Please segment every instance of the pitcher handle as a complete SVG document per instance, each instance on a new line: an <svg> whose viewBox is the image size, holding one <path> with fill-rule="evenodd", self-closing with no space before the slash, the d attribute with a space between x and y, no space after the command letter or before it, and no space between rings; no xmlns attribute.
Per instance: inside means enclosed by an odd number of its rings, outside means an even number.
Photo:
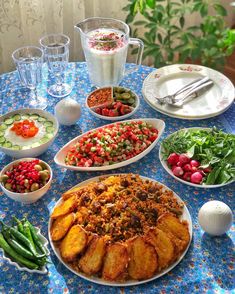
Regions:
<svg viewBox="0 0 235 294"><path fill-rule="evenodd" d="M132 73L138 70L140 65L141 65L142 57L144 48L144 44L143 41L137 38L130 38L129 40L129 44L127 45L134 45L139 47L138 50L135 64L137 65L133 68L126 70L125 71L125 75Z"/></svg>

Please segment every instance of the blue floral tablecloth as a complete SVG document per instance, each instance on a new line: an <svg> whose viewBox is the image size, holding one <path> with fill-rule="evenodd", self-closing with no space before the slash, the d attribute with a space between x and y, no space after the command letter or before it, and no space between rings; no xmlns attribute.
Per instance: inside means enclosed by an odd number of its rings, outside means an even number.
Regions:
<svg viewBox="0 0 235 294"><path fill-rule="evenodd" d="M2 257L0 252L0 293L149 293L230 293L235 291L235 265L234 248L235 234L233 226L227 234L220 237L212 238L203 232L199 226L197 216L199 209L207 200L220 200L226 202L234 212L235 205L234 196L235 184L216 189L197 189L181 183L175 180L165 172L158 159L159 143L148 155L139 161L128 166L106 173L129 172L138 173L161 182L171 188L185 201L193 220L193 239L188 252L185 257L171 272L156 280L139 286L120 288L102 286L87 281L72 273L60 263L50 248L51 252L47 275L32 274L18 271L15 267L8 264ZM73 90L70 96L81 104L82 110L82 116L76 125L68 127L61 125L57 138L51 147L40 157L51 165L54 175L51 188L46 195L34 204L24 205L10 199L0 191L0 218L8 222L13 214L19 217L27 216L35 225L41 228L43 234L48 237L47 231L49 215L55 203L60 197L63 192L80 182L102 173L80 172L75 172L62 169L53 162L54 155L66 142L88 130L105 124L108 122L95 118L85 107L85 97L92 90L85 63L70 63L66 79L73 85ZM208 127L217 126L225 131L235 133L235 106L233 105L223 114L214 118L197 121L175 119L159 113L146 104L141 94L142 83L148 74L155 69L142 66L138 73L132 74L125 78L122 85L130 88L140 95L141 102L139 109L132 118L157 118L165 120L166 126L163 138L181 128L186 127ZM17 101L22 101L27 93L21 89L16 72L0 75L0 105L2 113L21 107ZM54 113L54 106L59 100L46 94L46 89L51 80L46 69L43 74L44 80L39 90L40 95L47 96L48 104L47 111ZM0 152L0 169L10 162L11 158Z"/></svg>

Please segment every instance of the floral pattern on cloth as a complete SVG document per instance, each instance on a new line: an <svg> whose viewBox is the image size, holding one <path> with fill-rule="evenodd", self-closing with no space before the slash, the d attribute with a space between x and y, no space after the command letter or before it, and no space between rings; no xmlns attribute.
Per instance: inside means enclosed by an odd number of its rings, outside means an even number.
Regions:
<svg viewBox="0 0 235 294"><path fill-rule="evenodd" d="M89 130L108 123L93 116L85 107L85 98L92 90L85 63L71 63L65 78L74 87L70 97L77 100L82 106L82 116L75 126L61 126L57 138L53 144L40 158L47 162L52 168L54 174L50 190L36 203L29 205L24 205L12 200L0 191L0 218L9 223L13 214L19 218L26 217L36 226L40 228L43 235L48 238L48 222L51 211L63 192L69 189L78 183L98 175L114 173L137 173L161 182L176 192L185 202L190 212L193 223L193 239L190 247L185 257L174 269L167 274L151 282L138 286L118 288L98 285L80 278L68 270L57 258L50 247L50 262L48 266L48 274L42 275L19 271L2 258L2 253L0 253L0 293L111 293L146 293L150 294L159 293L231 293L234 289L235 261L233 253L235 238L234 225L226 235L212 238L203 232L199 225L197 217L200 207L209 200L217 200L224 201L234 212L235 206L234 195L235 183L216 189L199 189L181 183L171 177L162 167L159 160L159 145L166 136L184 127L211 127L215 126L225 131L235 133L235 105L231 106L225 113L217 117L198 121L183 120L171 118L152 109L144 100L141 94L142 83L148 74L155 69L149 67L141 66L139 71L128 76L123 80L122 85L131 89L139 95L141 100L139 109L131 118L159 118L165 121L166 127L162 138L155 148L146 156L139 161L125 167L116 170L104 172L75 172L60 168L54 163L53 158L57 151L66 143L73 138ZM16 71L0 76L1 93L0 100L0 107L5 111L20 108L14 101L15 95L19 98L24 99L24 95L28 95L20 87ZM54 106L59 100L46 94L46 86L52 82L46 69L43 74L44 81L39 90L41 95L47 95L49 105L47 110L53 114ZM11 158L0 152L0 169L10 162Z"/></svg>

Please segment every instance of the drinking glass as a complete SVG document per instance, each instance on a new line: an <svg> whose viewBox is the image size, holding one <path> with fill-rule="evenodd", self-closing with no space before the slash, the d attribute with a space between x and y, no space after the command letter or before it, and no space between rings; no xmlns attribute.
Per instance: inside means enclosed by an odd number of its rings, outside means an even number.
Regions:
<svg viewBox="0 0 235 294"><path fill-rule="evenodd" d="M55 76L56 83L49 87L47 91L51 96L58 97L63 97L69 95L72 90L69 84L63 82L63 74L65 71L68 63L69 57L69 49L70 39L66 35L60 34L50 34L52 35L47 35L41 38L39 42L43 49L44 53L44 59L47 63L49 71Z"/></svg>
<svg viewBox="0 0 235 294"><path fill-rule="evenodd" d="M45 109L47 105L47 100L43 97L38 97L37 92L37 86L42 80L42 72L43 56L43 52L40 48L33 46L26 46L16 50L12 53L12 57L16 66L20 79L22 85L30 90L30 94L28 98L24 99L22 106L26 108L38 108Z"/></svg>

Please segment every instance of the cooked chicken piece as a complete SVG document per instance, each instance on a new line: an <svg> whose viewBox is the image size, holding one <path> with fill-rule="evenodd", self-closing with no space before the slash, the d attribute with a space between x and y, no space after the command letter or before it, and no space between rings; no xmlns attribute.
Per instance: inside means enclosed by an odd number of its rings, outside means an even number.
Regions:
<svg viewBox="0 0 235 294"><path fill-rule="evenodd" d="M161 230L157 228L153 228L149 230L145 236L145 240L154 247L157 253L158 257L158 271L162 270L162 269L167 267L170 265L171 261L175 259L174 256L174 245L170 238L168 234Z"/></svg>
<svg viewBox="0 0 235 294"><path fill-rule="evenodd" d="M87 243L87 239L88 239L86 232L78 225L74 225L69 231L68 233L62 241L60 245L60 251L62 258L69 262L74 260L77 256L77 255L83 251Z"/></svg>
<svg viewBox="0 0 235 294"><path fill-rule="evenodd" d="M61 203L61 204L54 208L53 213L52 211L51 218L53 218L54 219L71 212L76 208L77 204L77 197L78 196L74 195Z"/></svg>
<svg viewBox="0 0 235 294"><path fill-rule="evenodd" d="M69 214L58 217L53 223L50 230L52 240L55 241L57 241L63 238L66 234L73 224L75 220L75 214L73 213L69 213Z"/></svg>
<svg viewBox="0 0 235 294"><path fill-rule="evenodd" d="M106 252L106 243L103 237L99 238L98 236L95 236L90 242L86 251L79 261L79 266L82 271L87 274L90 275L97 273L101 268L102 266L104 256Z"/></svg>
<svg viewBox="0 0 235 294"><path fill-rule="evenodd" d="M135 239L128 241L128 251L130 258L129 264L128 267L128 272L130 277L137 280L141 280L151 278L156 271L158 266L158 264L157 255L155 250L154 247L144 241L143 237L138 236Z"/></svg>
<svg viewBox="0 0 235 294"><path fill-rule="evenodd" d="M104 259L104 264L102 272L102 277L107 280L118 280L118 279L126 270L128 263L128 254L127 249L125 245L118 243L114 243L116 244L109 245L107 248L107 252Z"/></svg>
<svg viewBox="0 0 235 294"><path fill-rule="evenodd" d="M180 222L180 220L170 213L166 213L159 218L157 224L157 228L158 228L167 233L172 237L171 239L174 244L176 248L177 253L179 254L183 252L189 243L190 237L187 224L182 222Z"/></svg>

